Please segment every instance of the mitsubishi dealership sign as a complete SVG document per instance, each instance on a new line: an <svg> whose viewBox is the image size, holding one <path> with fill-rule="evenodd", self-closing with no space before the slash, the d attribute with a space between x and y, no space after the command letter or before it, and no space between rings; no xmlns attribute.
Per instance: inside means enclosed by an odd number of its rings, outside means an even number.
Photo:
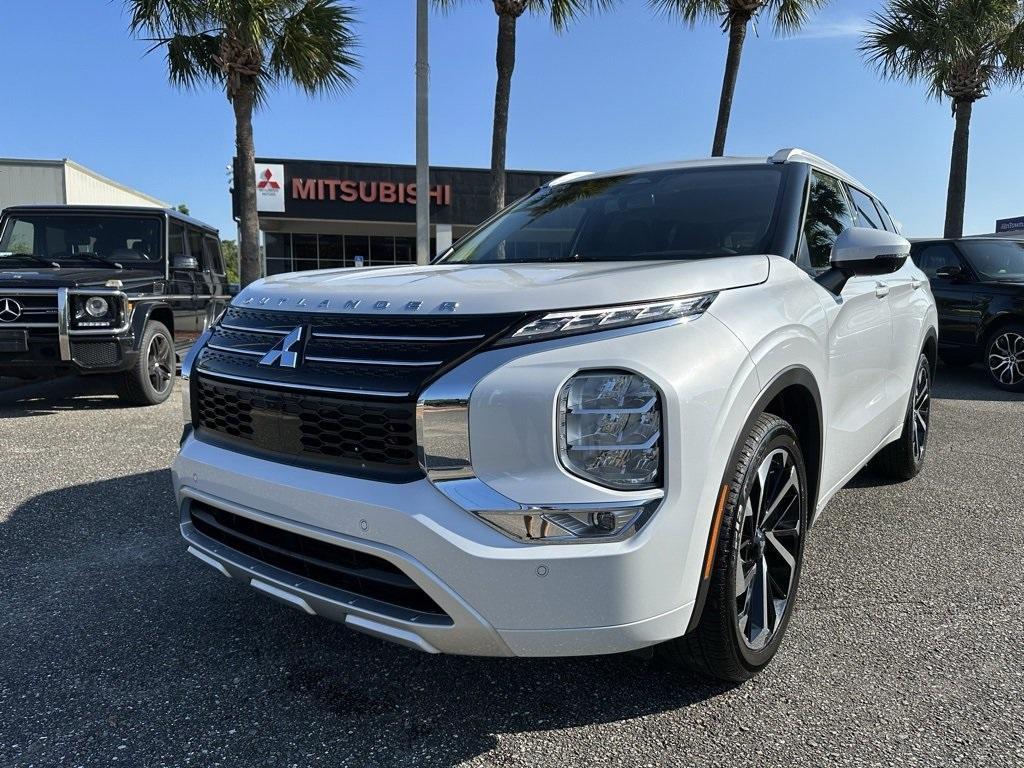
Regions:
<svg viewBox="0 0 1024 768"><path fill-rule="evenodd" d="M268 212L281 213L285 212L285 197L284 168L283 164L256 163L255 168L257 207L258 212Z"/></svg>

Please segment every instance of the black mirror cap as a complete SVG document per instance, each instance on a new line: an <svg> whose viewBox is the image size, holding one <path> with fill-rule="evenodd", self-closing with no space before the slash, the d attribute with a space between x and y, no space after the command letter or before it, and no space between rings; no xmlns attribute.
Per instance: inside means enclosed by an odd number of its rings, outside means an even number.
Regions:
<svg viewBox="0 0 1024 768"><path fill-rule="evenodd" d="M901 269L909 257L905 254L901 255L897 254L879 254L876 258L844 262L839 268L851 276L873 276L891 274Z"/></svg>
<svg viewBox="0 0 1024 768"><path fill-rule="evenodd" d="M962 267L958 265L947 265L937 269L935 273L937 277L954 280L964 276L964 272Z"/></svg>

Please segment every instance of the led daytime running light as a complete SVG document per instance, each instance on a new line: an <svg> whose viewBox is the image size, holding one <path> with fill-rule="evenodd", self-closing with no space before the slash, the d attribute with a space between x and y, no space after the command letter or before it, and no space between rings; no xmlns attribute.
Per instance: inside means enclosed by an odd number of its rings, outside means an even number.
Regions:
<svg viewBox="0 0 1024 768"><path fill-rule="evenodd" d="M701 316L717 296L717 291L688 297L638 304L549 313L524 325L501 341L504 345L625 327L666 320Z"/></svg>

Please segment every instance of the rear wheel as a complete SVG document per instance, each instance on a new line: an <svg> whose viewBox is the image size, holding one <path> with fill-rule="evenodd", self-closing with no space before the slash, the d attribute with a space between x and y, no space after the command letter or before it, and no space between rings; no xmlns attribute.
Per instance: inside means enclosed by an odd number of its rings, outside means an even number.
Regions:
<svg viewBox="0 0 1024 768"><path fill-rule="evenodd" d="M930 432L931 380L931 364L926 355L920 354L903 428L900 438L886 446L878 453L872 463L880 473L897 480L909 480L918 474L923 468Z"/></svg>
<svg viewBox="0 0 1024 768"><path fill-rule="evenodd" d="M804 460L794 431L787 421L770 414L762 414L748 434L726 490L727 495L720 521L710 583L699 623L690 634L660 645L660 652L671 661L708 676L736 682L748 679L765 667L778 652L793 611L800 574L809 503Z"/></svg>
<svg viewBox="0 0 1024 768"><path fill-rule="evenodd" d="M176 364L173 340L169 331L162 323L151 321L146 326L144 331L138 359L134 367L123 374L120 386L119 394L122 399L134 405L146 406L159 404L167 400L173 387Z"/></svg>
<svg viewBox="0 0 1024 768"><path fill-rule="evenodd" d="M991 380L997 387L1014 392L1024 392L1024 325L1008 325L995 332L991 337L987 346L985 359Z"/></svg>

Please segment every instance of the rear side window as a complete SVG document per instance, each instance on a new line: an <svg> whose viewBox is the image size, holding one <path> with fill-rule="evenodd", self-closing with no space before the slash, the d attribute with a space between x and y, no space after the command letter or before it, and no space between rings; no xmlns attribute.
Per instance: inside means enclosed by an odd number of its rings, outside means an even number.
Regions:
<svg viewBox="0 0 1024 768"><path fill-rule="evenodd" d="M203 237L203 268L209 270L215 274L220 275L224 274L224 268L217 239L208 235Z"/></svg>
<svg viewBox="0 0 1024 768"><path fill-rule="evenodd" d="M882 217L875 205L873 199L865 193L854 187L849 187L850 197L857 214L858 226L863 227L868 227L881 230L885 229Z"/></svg>
<svg viewBox="0 0 1024 768"><path fill-rule="evenodd" d="M202 254L203 250L202 241L202 233L196 230L191 228L187 229L190 251L190 255L200 261L202 261Z"/></svg>
<svg viewBox="0 0 1024 768"><path fill-rule="evenodd" d="M818 273L829 267L832 247L839 234L845 229L854 226L854 220L842 183L833 177L813 169L810 174L809 190L802 237L797 262L798 266L812 273Z"/></svg>
<svg viewBox="0 0 1024 768"><path fill-rule="evenodd" d="M939 269L950 266L961 266L960 258L952 246L948 243L943 242L915 246L912 250L912 258L915 264L930 278L935 277Z"/></svg>
<svg viewBox="0 0 1024 768"><path fill-rule="evenodd" d="M882 217L882 219L886 229L891 232L899 234L899 230L884 204L879 201L876 201L878 209Z"/></svg>
<svg viewBox="0 0 1024 768"><path fill-rule="evenodd" d="M172 221L169 225L169 253L171 257L186 254L185 239L185 231L182 225Z"/></svg>

